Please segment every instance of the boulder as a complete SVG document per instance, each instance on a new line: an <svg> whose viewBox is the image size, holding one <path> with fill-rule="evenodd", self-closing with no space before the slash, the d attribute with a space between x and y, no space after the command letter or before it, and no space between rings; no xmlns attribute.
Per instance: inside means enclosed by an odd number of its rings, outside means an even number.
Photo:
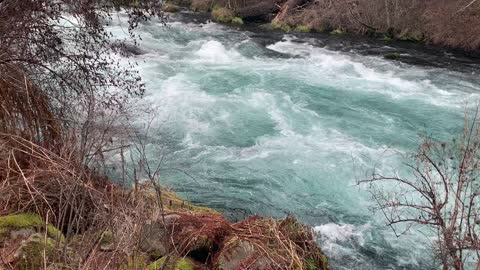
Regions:
<svg viewBox="0 0 480 270"><path fill-rule="evenodd" d="M128 43L122 42L116 41L118 42L114 42L110 45L112 49L113 50L125 56L135 56L145 54L146 52L142 49L136 45Z"/></svg>
<svg viewBox="0 0 480 270"><path fill-rule="evenodd" d="M148 253L153 258L159 258L168 254L174 251L178 252L181 256L189 255L198 261L206 262L210 255L211 251L223 241L223 239L231 233L231 228L229 224L221 214L207 214L185 213L179 212L165 215L160 215L156 218L143 226L141 236L140 247L141 251Z"/></svg>
<svg viewBox="0 0 480 270"><path fill-rule="evenodd" d="M248 267L248 269L255 269L260 270L267 269L271 269L270 264L270 260L262 254L255 245L247 240L240 240L235 237L233 237L227 241L231 244L231 246L221 251L216 262L216 268L218 269L227 270L244 269ZM232 245L232 241L234 244Z"/></svg>
<svg viewBox="0 0 480 270"><path fill-rule="evenodd" d="M172 249L170 241L170 233L169 224L167 224L167 219L171 223L176 219L175 214L173 217L169 216L165 216L164 218L157 218L156 220L148 222L144 225L141 231L140 242L140 249L144 252L148 253L151 257L158 258L167 255Z"/></svg>
<svg viewBox="0 0 480 270"><path fill-rule="evenodd" d="M21 214L4 216L0 218L0 241L4 238L9 236L12 231L15 234L21 233L25 233L25 230L35 232L46 232L49 237L63 241L65 237L60 230L59 230L54 226L50 224L46 224L38 215L29 213L23 213Z"/></svg>
<svg viewBox="0 0 480 270"><path fill-rule="evenodd" d="M50 238L45 238L41 233L36 233L31 235L28 239L22 241L20 248L17 251L15 255L16 260L14 264L16 269L42 269L44 265L44 259L51 261L55 259L56 250L55 247L55 242Z"/></svg>

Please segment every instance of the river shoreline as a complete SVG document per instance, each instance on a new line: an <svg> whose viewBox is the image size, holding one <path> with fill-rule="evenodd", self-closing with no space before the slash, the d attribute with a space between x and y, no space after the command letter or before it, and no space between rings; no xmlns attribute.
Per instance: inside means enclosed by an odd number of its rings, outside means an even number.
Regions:
<svg viewBox="0 0 480 270"><path fill-rule="evenodd" d="M428 43L421 41L398 40L398 39L385 40L382 33L371 36L345 32L343 33L327 32L329 31L320 32L313 30L306 32L295 31L295 27L290 31L285 31L279 28L273 29L269 27L264 27L270 23L245 20L243 24L227 23L218 22L226 26L255 33L261 36L265 34L270 38L274 37L279 40L286 34L297 36L304 39L310 39L319 41L319 46L328 46L328 48L334 50L347 51L352 50L356 44L370 44L378 48L370 49L366 47L362 49L355 48L355 53L359 53L365 55L378 55L388 57L387 53L399 53L401 57L396 57L391 60L396 60L410 64L426 66L440 67L450 63L433 63L436 61L449 58L445 61L452 61L456 64L463 64L467 67L476 64L480 63L480 50L469 50ZM211 21L215 21L210 12L202 11L195 11L188 7L178 7L172 12L167 12L168 20L179 21L186 23L207 23ZM407 55L401 55L403 51L409 50L414 50L418 52L432 57L431 61L427 60L423 61L416 61ZM376 50L383 45L384 50ZM334 46L340 42L343 46ZM332 38L333 42L327 40Z"/></svg>

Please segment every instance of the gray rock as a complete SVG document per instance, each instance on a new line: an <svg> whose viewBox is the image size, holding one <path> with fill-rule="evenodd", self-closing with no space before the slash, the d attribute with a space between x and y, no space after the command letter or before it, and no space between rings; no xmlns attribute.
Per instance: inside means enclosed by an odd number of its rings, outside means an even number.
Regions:
<svg viewBox="0 0 480 270"><path fill-rule="evenodd" d="M11 239L15 239L20 237L21 238L27 238L31 235L35 233L36 232L32 229L28 228L24 229L11 230L10 235Z"/></svg>
<svg viewBox="0 0 480 270"><path fill-rule="evenodd" d="M141 250L148 253L153 257L161 257L167 255L172 249L168 230L180 216L173 214L171 215L166 215L162 218L160 214L156 220L150 222L144 225L142 229L140 247Z"/></svg>
<svg viewBox="0 0 480 270"><path fill-rule="evenodd" d="M135 56L145 54L146 52L142 49L136 45L134 44L123 42L118 41L114 42L110 45L113 50L115 50L123 55L128 56Z"/></svg>
<svg viewBox="0 0 480 270"><path fill-rule="evenodd" d="M270 269L269 265L269 261L266 257L262 256L258 249L254 245L248 241L244 240L240 240L235 246L226 250L222 251L218 259L217 265L223 270L230 270L241 269L247 266L243 264L249 263L250 269L256 269L261 270L266 269Z"/></svg>

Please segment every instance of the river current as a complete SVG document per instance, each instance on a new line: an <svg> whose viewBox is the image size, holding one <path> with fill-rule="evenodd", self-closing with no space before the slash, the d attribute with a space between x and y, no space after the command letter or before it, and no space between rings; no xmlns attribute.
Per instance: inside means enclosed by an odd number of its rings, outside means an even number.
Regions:
<svg viewBox="0 0 480 270"><path fill-rule="evenodd" d="M374 167L387 171L401 167L405 154L415 150L421 134L431 135L439 139L450 139L461 131L464 108L477 100L480 93L480 63L437 49L430 51L411 45L398 45L329 35L270 32L248 27L233 27L192 19L190 15L177 15L165 25L155 20L140 25L136 32L142 39L138 45L144 54L134 56L147 87L145 106L152 108L148 148L150 159L163 159L162 182L193 202L218 209L234 220L252 214L282 217L291 213L315 229L319 244L330 258L333 269L435 269L430 255L432 240L424 231L413 230L398 239L387 226L381 214L370 211L374 205L365 187L356 185L356 180L363 177ZM126 18L119 13L109 28L119 39L126 36ZM386 60L383 55L391 51L400 52L402 61Z"/></svg>

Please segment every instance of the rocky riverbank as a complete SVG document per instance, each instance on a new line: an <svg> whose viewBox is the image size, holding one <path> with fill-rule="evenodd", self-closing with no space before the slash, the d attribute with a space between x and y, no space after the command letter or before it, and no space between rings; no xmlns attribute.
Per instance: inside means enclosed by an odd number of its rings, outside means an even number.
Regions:
<svg viewBox="0 0 480 270"><path fill-rule="evenodd" d="M194 206L177 197L173 192L162 190L162 202L164 209L155 207L150 216L142 218L142 222L135 222L128 232L113 221L110 226L89 228L82 232L74 233L62 231L38 215L29 213L12 214L0 217L0 269L76 269L83 265L89 265L89 269L176 269L182 270L201 269L295 269L322 270L329 269L327 258L317 246L311 229L290 216L282 220L253 216L236 223L230 223L220 214L208 208ZM156 192L146 184L137 195L137 200L155 205ZM133 212L131 217L125 218L124 223L131 223L134 218ZM121 219L122 215L116 215L115 219Z"/></svg>

